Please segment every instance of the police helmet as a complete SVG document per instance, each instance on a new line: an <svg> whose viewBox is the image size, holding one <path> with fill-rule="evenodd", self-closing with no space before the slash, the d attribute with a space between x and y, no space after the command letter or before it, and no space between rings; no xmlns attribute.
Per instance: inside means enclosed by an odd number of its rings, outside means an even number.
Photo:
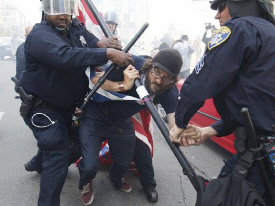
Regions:
<svg viewBox="0 0 275 206"><path fill-rule="evenodd" d="M274 0L215 0L211 1L211 9L216 10L221 3L226 2L227 2L229 11L231 17L240 17L252 15L260 16L274 24L275 24L274 9Z"/></svg>
<svg viewBox="0 0 275 206"><path fill-rule="evenodd" d="M228 3L228 8L231 16L234 17L240 17L252 15L260 16L261 12L261 10L260 5L258 0L229 0Z"/></svg>
<svg viewBox="0 0 275 206"><path fill-rule="evenodd" d="M212 0L214 1L210 1L211 6L210 4L210 6L212 10L217 10L218 7L221 3L226 2L228 1L226 0Z"/></svg>
<svg viewBox="0 0 275 206"><path fill-rule="evenodd" d="M57 15L64 14L73 15L75 11L76 3L75 5L75 0L42 0L42 9L46 14L51 15Z"/></svg>
<svg viewBox="0 0 275 206"><path fill-rule="evenodd" d="M113 11L109 11L111 12L106 12L104 16L104 19L106 23L108 23L118 25L119 23L119 19L117 13Z"/></svg>

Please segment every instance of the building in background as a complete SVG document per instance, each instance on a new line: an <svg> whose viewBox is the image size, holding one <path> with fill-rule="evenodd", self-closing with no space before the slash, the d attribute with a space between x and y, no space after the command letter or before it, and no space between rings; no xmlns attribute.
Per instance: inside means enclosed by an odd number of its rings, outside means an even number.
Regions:
<svg viewBox="0 0 275 206"><path fill-rule="evenodd" d="M24 37L24 29L26 25L26 19L24 14L19 11L16 7L14 3L14 0L1 0L0 3L0 31L1 31L0 35L1 37L6 36L14 36L16 33L19 37L20 36Z"/></svg>

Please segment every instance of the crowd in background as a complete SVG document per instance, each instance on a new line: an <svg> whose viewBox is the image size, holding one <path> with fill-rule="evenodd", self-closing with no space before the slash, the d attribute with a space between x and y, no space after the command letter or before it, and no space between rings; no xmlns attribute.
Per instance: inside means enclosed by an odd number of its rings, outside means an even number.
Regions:
<svg viewBox="0 0 275 206"><path fill-rule="evenodd" d="M182 38L185 38L184 42L186 42L185 44L192 48L191 50L193 50L189 58L190 58L190 69L188 73L189 74L191 73L193 69L204 53L206 46L207 46L204 40L205 38L210 39L212 35L212 30L217 30L216 28L212 28L210 29L206 29L205 33L202 35L198 35L194 38L189 38L187 34L180 35L176 35L179 37L174 38L175 35L169 34L171 33L166 33L160 38L154 37L154 38L150 45L151 51L150 55L153 57L159 50L166 48L176 48L180 46L175 46L179 43L182 43ZM189 57L184 56L182 56L184 60ZM186 77L181 77L184 78Z"/></svg>

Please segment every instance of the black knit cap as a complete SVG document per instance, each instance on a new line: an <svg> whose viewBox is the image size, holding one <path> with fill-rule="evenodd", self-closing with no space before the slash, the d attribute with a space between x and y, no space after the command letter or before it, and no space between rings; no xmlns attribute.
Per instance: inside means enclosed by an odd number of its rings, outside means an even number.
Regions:
<svg viewBox="0 0 275 206"><path fill-rule="evenodd" d="M167 48L159 51L152 60L152 66L155 67L162 69L170 75L174 77L178 76L179 73L181 69L183 62L182 58L179 52L175 49L171 48Z"/></svg>

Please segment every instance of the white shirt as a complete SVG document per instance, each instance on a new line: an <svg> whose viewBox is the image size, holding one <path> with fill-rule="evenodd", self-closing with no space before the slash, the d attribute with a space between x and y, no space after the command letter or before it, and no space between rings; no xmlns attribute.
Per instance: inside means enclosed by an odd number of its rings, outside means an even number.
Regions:
<svg viewBox="0 0 275 206"><path fill-rule="evenodd" d="M183 60L183 64L181 70L181 72L186 71L184 70L190 69L191 59L191 55L195 50L195 48L190 44L186 41L181 41L183 42L179 42L174 45L174 48L178 50L179 51L181 55Z"/></svg>

